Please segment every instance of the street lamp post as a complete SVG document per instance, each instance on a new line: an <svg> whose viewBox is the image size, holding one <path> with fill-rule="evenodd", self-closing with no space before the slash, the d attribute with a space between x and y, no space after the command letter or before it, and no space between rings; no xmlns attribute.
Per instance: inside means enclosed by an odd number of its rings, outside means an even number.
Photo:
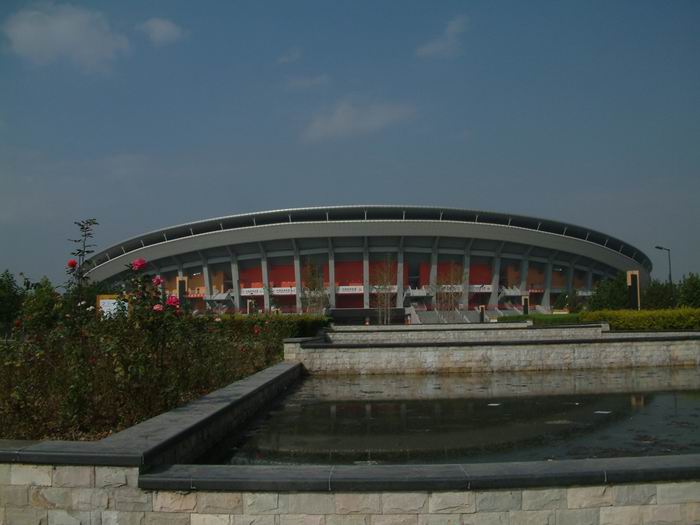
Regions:
<svg viewBox="0 0 700 525"><path fill-rule="evenodd" d="M655 248L659 250L666 251L668 256L669 275L668 280L669 278L669 284L672 284L672 280L671 259L671 252L670 248L666 248L661 246L655 246Z"/></svg>

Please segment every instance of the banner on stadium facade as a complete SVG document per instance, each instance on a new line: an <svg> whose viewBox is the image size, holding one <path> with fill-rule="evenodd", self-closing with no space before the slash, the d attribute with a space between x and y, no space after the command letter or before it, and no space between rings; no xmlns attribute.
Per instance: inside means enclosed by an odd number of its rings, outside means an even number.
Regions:
<svg viewBox="0 0 700 525"><path fill-rule="evenodd" d="M469 292L474 293L491 293L493 288L490 284L488 285L485 284L481 285L469 285Z"/></svg>
<svg viewBox="0 0 700 525"><path fill-rule="evenodd" d="M360 285L356 285L352 286L338 286L335 293L342 294L357 294L364 293L364 286Z"/></svg>
<svg viewBox="0 0 700 525"><path fill-rule="evenodd" d="M281 296L296 295L296 288L294 287L272 287L272 295L275 296Z"/></svg>

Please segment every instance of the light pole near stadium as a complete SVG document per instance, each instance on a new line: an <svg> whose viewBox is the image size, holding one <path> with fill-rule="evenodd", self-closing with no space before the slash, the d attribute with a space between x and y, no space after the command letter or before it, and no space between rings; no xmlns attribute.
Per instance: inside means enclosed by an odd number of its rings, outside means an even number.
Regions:
<svg viewBox="0 0 700 525"><path fill-rule="evenodd" d="M671 252L670 248L666 248L661 246L655 246L655 248L659 250L666 251L668 255L669 276L668 278L669 282L669 284L672 284L672 280L671 259Z"/></svg>

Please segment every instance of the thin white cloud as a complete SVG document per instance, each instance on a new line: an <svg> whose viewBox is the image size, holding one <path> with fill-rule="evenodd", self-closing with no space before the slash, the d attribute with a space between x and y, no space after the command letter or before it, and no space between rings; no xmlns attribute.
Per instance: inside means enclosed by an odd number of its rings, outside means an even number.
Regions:
<svg viewBox="0 0 700 525"><path fill-rule="evenodd" d="M321 75L309 76L298 76L287 79L287 88L294 90L306 90L324 86L330 84L331 80L330 76L326 74L319 74Z"/></svg>
<svg viewBox="0 0 700 525"><path fill-rule="evenodd" d="M461 55L461 34L465 32L467 27L467 17L460 15L449 21L443 33L435 39L424 44L416 49L416 56L423 58L452 58Z"/></svg>
<svg viewBox="0 0 700 525"><path fill-rule="evenodd" d="M137 26L137 29L145 33L154 45L158 46L162 46L174 43L180 40L186 36L186 32L180 27L172 21L167 19L154 17L147 20Z"/></svg>
<svg viewBox="0 0 700 525"><path fill-rule="evenodd" d="M277 63L282 64L286 64L293 63L299 61L302 57L302 49L298 47L294 47L287 50L277 59Z"/></svg>
<svg viewBox="0 0 700 525"><path fill-rule="evenodd" d="M391 103L360 104L345 100L338 103L330 111L318 113L312 117L309 123L302 133L302 140L306 142L317 142L325 140L341 138L371 133L392 126L413 116L416 109L411 105Z"/></svg>
<svg viewBox="0 0 700 525"><path fill-rule="evenodd" d="M36 65L43 65L64 60L85 71L106 70L113 60L129 49L128 38L112 30L106 17L99 11L68 5L58 5L46 3L22 9L10 16L2 26L2 30L9 42L11 50L20 57Z"/></svg>

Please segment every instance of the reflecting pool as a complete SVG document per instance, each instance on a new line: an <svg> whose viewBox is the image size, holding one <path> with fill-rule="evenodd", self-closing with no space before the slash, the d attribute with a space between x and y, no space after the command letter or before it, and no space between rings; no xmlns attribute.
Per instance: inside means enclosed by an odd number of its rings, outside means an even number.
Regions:
<svg viewBox="0 0 700 525"><path fill-rule="evenodd" d="M351 464L464 463L700 453L700 371L696 369L641 369L608 371L525 373L504 373L483 375L383 376L308 377L236 435L229 437L199 462L206 463L257 464Z"/></svg>

